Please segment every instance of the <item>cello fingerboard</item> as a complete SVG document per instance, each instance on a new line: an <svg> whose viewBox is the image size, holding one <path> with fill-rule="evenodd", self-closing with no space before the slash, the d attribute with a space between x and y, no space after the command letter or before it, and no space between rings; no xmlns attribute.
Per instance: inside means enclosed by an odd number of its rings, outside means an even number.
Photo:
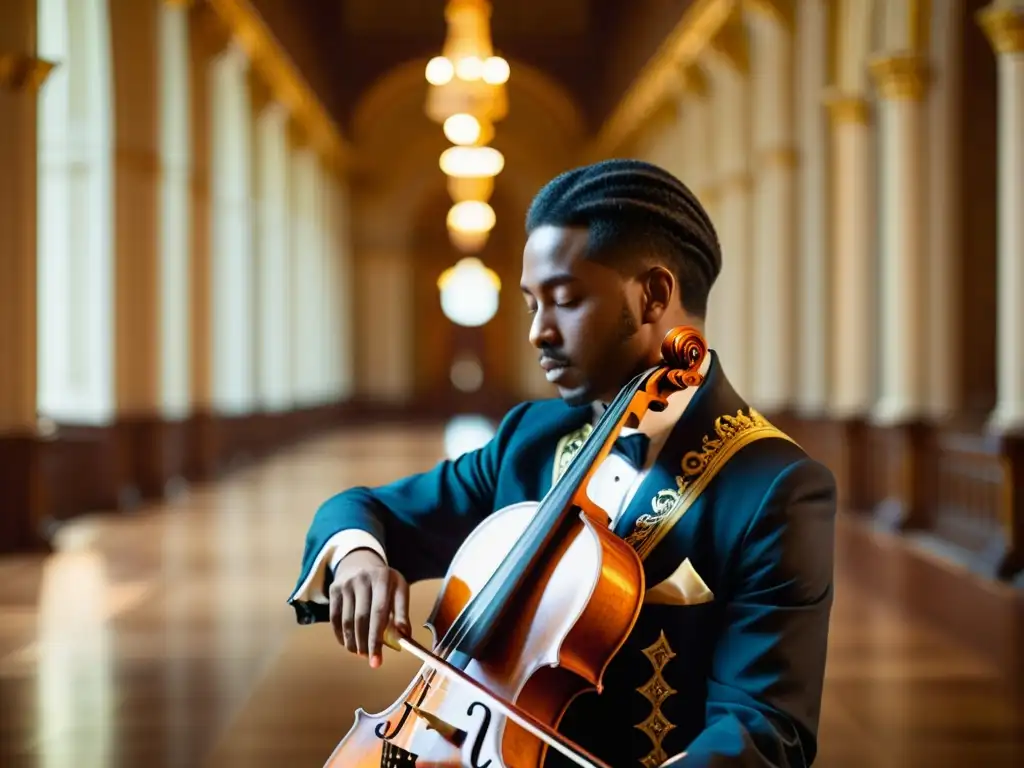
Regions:
<svg viewBox="0 0 1024 768"><path fill-rule="evenodd" d="M417 755L407 751L387 741L384 741L380 764L380 768L416 768Z"/></svg>

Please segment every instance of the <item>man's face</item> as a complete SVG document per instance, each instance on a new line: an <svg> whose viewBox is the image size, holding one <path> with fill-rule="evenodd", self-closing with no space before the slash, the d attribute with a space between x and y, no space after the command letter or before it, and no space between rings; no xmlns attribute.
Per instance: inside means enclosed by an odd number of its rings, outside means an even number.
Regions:
<svg viewBox="0 0 1024 768"><path fill-rule="evenodd" d="M564 400L574 405L597 399L610 400L642 365L645 354L637 329L641 288L638 282L624 277L612 268L588 259L586 255L588 236L586 228L543 226L532 233L525 245L521 286L528 310L533 315L529 341L540 350L540 361L549 381L555 384Z"/></svg>

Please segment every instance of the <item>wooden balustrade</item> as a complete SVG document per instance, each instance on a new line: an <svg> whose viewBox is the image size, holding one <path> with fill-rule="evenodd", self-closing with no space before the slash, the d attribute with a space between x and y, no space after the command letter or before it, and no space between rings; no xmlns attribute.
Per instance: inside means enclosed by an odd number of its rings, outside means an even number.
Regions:
<svg viewBox="0 0 1024 768"><path fill-rule="evenodd" d="M951 546L972 569L1006 580L1024 569L1024 437L994 437L975 431L916 424L893 427L868 426L856 421L809 420L780 415L768 417L798 441L810 455L830 467L836 475L842 509L851 513L874 516L893 532L922 533Z"/></svg>

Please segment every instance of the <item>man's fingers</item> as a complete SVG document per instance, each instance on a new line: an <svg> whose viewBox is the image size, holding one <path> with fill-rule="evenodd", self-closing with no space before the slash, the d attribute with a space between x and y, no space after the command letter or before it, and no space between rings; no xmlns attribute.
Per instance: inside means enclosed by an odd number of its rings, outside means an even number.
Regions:
<svg viewBox="0 0 1024 768"><path fill-rule="evenodd" d="M341 615L342 633L342 641L348 651L355 653L356 649L354 616L355 612L355 599L354 592L350 583L346 583L341 587L342 603Z"/></svg>
<svg viewBox="0 0 1024 768"><path fill-rule="evenodd" d="M342 624L342 612L343 600L342 591L340 585L332 585L329 594L329 619L338 642L341 646L345 644Z"/></svg>
<svg viewBox="0 0 1024 768"><path fill-rule="evenodd" d="M381 660L380 655L383 635L390 613L395 580L390 571L386 571L380 579L374 581L373 594L370 611L368 637L368 652L370 659L370 665L374 667L378 666Z"/></svg>
<svg viewBox="0 0 1024 768"><path fill-rule="evenodd" d="M367 654L367 639L369 627L369 617L372 598L372 585L369 579L363 578L357 581L354 587L355 599L355 631L357 652L361 655Z"/></svg>
<svg viewBox="0 0 1024 768"><path fill-rule="evenodd" d="M407 634L411 633L411 625L408 614L409 596L409 586L405 579L399 573L394 573L394 590L393 595L394 617L395 627L401 632Z"/></svg>

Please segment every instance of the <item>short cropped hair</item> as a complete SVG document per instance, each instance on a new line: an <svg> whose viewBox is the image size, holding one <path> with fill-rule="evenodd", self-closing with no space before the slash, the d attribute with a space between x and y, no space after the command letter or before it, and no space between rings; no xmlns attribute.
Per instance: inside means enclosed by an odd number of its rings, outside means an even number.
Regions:
<svg viewBox="0 0 1024 768"><path fill-rule="evenodd" d="M640 160L612 159L564 172L550 181L537 193L527 213L525 224L527 235L542 225L585 226L588 230L587 256L627 273L653 260L661 263L672 271L679 285L680 300L685 310L698 317L705 318L709 293L721 269L721 253L718 238L709 216L694 194L684 183L662 168Z"/></svg>

